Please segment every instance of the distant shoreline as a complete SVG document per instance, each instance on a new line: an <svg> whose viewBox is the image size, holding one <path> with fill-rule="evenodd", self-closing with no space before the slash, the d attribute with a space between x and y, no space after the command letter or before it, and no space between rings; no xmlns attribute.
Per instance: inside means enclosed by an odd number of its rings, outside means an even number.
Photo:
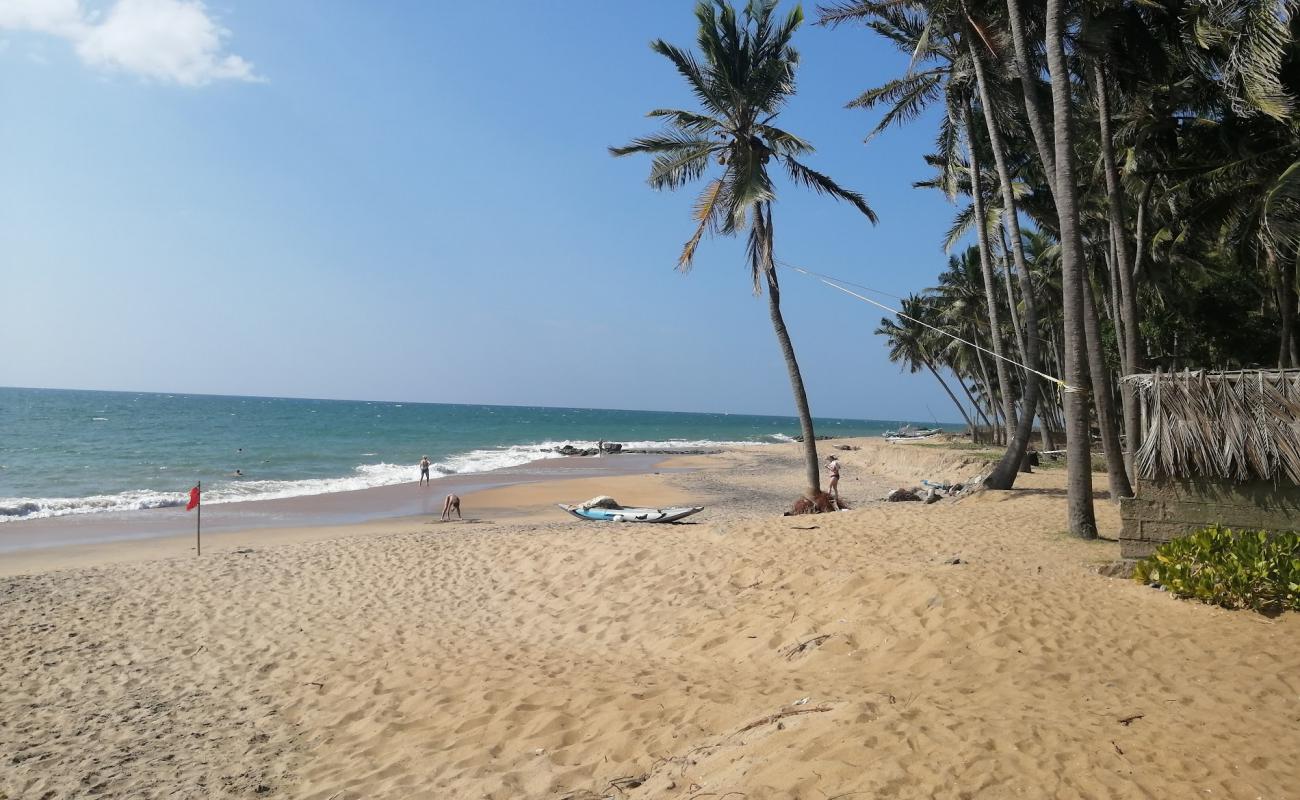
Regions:
<svg viewBox="0 0 1300 800"><path fill-rule="evenodd" d="M426 515L438 516L447 493L464 494L531 483L571 479L647 474L672 453L630 453L601 457L556 457L484 472L437 477L424 488L416 480L406 483L283 498L241 500L204 506L203 532L214 533L261 529L333 526ZM32 550L82 545L93 545L194 534L194 514L185 512L183 506L140 510L110 511L11 521L0 524L0 556Z"/></svg>
<svg viewBox="0 0 1300 800"><path fill-rule="evenodd" d="M0 427L7 435L0 457L0 553L8 525L29 525L46 518L85 517L160 509L167 513L186 503L189 488L201 482L207 509L219 505L320 495L410 483L419 474L414 465L428 456L436 482L456 481L553 458L565 447L594 452L599 441L620 444L625 454L663 455L790 442L798 427L792 418L690 413L328 401L270 398L265 399L56 390L0 389ZM822 435L869 436L894 426L886 421L818 419Z"/></svg>

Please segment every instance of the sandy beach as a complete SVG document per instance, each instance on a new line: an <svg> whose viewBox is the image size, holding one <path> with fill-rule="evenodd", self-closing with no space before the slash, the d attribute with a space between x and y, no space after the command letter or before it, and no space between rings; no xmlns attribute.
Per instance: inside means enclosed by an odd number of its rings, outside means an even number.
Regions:
<svg viewBox="0 0 1300 800"><path fill-rule="evenodd" d="M967 480L980 469L977 453L855 440L862 450L841 453L849 512L790 518L779 515L800 490L800 461L795 444L669 460L654 474L561 479L468 493L465 522L439 523L424 515L357 524L214 533L197 559L183 536L0 555L0 798L212 798L715 798L1290 798L1300 783L1300 620L1207 608L1096 571L1119 556L1115 542L1071 540L1063 531L1064 474L1058 469L1023 477L1016 490L924 504L877 502L888 488L931 480ZM708 506L687 525L643 526L576 522L552 505L597 494L643 505L690 503ZM1098 522L1110 537L1119 529L1116 509L1101 501Z"/></svg>

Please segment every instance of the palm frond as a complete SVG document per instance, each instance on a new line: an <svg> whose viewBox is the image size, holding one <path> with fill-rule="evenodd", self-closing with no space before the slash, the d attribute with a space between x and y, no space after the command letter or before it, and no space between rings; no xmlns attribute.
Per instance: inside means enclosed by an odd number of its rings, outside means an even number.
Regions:
<svg viewBox="0 0 1300 800"><path fill-rule="evenodd" d="M724 199L726 203L726 214L721 223L720 232L730 235L745 228L752 208L775 198L775 192L761 155L747 148L733 148L728 166L732 171L733 177L728 186Z"/></svg>
<svg viewBox="0 0 1300 800"><path fill-rule="evenodd" d="M778 128L765 124L756 124L754 129L767 143L774 152L780 155L800 155L813 152L814 148L809 142Z"/></svg>
<svg viewBox="0 0 1300 800"><path fill-rule="evenodd" d="M771 236L764 210L764 203L758 203L755 208L753 215L754 219L747 241L747 253L749 260L754 294L760 294L762 290L763 280L773 269L771 255Z"/></svg>
<svg viewBox="0 0 1300 800"><path fill-rule="evenodd" d="M720 144L706 140L695 148L685 148L656 156L652 161L648 184L656 190L674 190L703 176L709 167L714 152L722 148Z"/></svg>
<svg viewBox="0 0 1300 800"><path fill-rule="evenodd" d="M869 206L862 194L840 186L828 176L811 169L791 157L786 156L782 159L792 180L814 190L817 194L822 194L851 203L875 225L878 221L877 215Z"/></svg>
<svg viewBox="0 0 1300 800"><path fill-rule="evenodd" d="M620 147L612 146L608 148L611 155L618 157L640 153L656 154L661 153L674 154L697 151L703 147L713 147L718 145L718 141L682 132L669 130L634 139L627 145Z"/></svg>
<svg viewBox="0 0 1300 800"><path fill-rule="evenodd" d="M880 104L890 104L889 109L867 137L867 142L892 125L909 122L919 117L928 105L943 98L942 86L946 70L936 68L894 79L880 86L866 91L845 105L850 108L871 109Z"/></svg>
<svg viewBox="0 0 1300 800"><path fill-rule="evenodd" d="M1280 249L1294 250L1300 247L1300 159L1287 167L1273 182L1264 196L1261 205L1262 234L1268 242Z"/></svg>
<svg viewBox="0 0 1300 800"><path fill-rule="evenodd" d="M727 127L726 123L712 116L683 110L671 109L655 109L647 113L646 117L657 118L665 118L669 124L681 130L699 134L723 129Z"/></svg>
<svg viewBox="0 0 1300 800"><path fill-rule="evenodd" d="M684 247L677 264L677 269L684 274L689 273L693 265L693 258L698 245L704 234L709 231L716 231L718 212L721 206L719 200L722 195L725 181L722 177L708 183L694 205L693 215L698 223L696 230Z"/></svg>
<svg viewBox="0 0 1300 800"><path fill-rule="evenodd" d="M1288 118L1294 112L1294 99L1280 80L1281 68L1292 40L1289 23L1296 10L1296 0L1240 0L1230 3L1219 0L1195 0L1187 5L1184 16L1188 23L1183 30L1188 45L1189 65L1198 70L1201 75L1220 84L1236 112L1244 116L1260 113L1277 120Z"/></svg>
<svg viewBox="0 0 1300 800"><path fill-rule="evenodd" d="M700 103L711 112L720 116L726 116L728 107L725 97L721 96L705 75L703 70L692 54L661 40L656 40L651 43L651 49L669 59L682 77L686 80L692 92Z"/></svg>

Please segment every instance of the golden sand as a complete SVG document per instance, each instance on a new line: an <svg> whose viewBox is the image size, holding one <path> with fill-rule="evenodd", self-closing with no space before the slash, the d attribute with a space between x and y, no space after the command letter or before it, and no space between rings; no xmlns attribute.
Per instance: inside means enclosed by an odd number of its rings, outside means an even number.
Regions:
<svg viewBox="0 0 1300 800"><path fill-rule="evenodd" d="M801 485L795 446L723 454L694 472L525 486L465 497L466 523L408 520L312 531L232 533L196 558L136 545L125 563L65 569L57 552L24 562L29 573L0 580L0 798L574 798L1259 798L1293 798L1300 789L1300 623L1294 614L1272 619L1183 602L1127 581L1099 577L1092 567L1117 557L1116 543L1074 541L1063 534L1063 474L1050 471L1022 479L1019 490L927 505L866 503L891 483L970 478L976 467L967 455L866 442L861 451L840 453L852 512L796 518L778 516ZM550 505L599 493L642 504L697 502L710 505L693 525L645 526L577 522ZM1102 525L1112 536L1119 522L1112 506L1098 503Z"/></svg>

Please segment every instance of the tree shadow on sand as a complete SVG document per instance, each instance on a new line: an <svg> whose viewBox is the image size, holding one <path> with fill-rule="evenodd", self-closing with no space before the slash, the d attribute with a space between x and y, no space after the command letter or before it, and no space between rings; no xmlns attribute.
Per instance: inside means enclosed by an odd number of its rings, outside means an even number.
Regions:
<svg viewBox="0 0 1300 800"><path fill-rule="evenodd" d="M1031 488L1021 488L1017 487L1005 491L1018 494L1029 495L1037 495L1067 497L1067 489L1061 488L1037 487ZM1106 490L1093 490L1092 494L1093 500L1110 500L1110 493ZM1003 491L1005 490L988 490L991 491Z"/></svg>

